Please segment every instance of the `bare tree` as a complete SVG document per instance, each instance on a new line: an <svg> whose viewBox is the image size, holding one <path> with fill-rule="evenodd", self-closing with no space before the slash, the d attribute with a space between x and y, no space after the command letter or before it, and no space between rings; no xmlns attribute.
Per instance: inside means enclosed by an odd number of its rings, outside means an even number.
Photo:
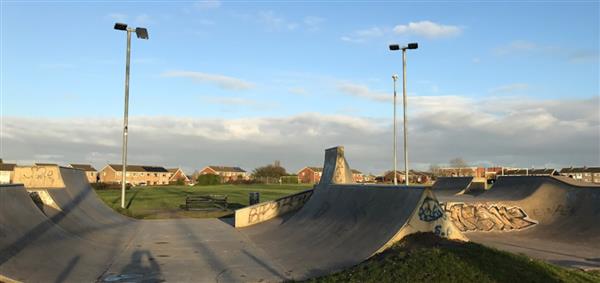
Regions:
<svg viewBox="0 0 600 283"><path fill-rule="evenodd" d="M469 170L465 167L468 167L468 165L464 159L459 157L449 160L451 161L449 162L451 167L456 169L456 172L457 176L465 176Z"/></svg>

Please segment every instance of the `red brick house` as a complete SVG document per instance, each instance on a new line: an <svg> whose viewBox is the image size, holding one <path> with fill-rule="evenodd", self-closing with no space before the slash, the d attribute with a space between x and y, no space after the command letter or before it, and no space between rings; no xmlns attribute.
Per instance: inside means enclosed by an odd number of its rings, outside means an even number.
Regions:
<svg viewBox="0 0 600 283"><path fill-rule="evenodd" d="M99 181L98 174L97 170L92 166L88 164L70 164L71 168L79 169L85 172L86 177L89 183L95 183Z"/></svg>
<svg viewBox="0 0 600 283"><path fill-rule="evenodd" d="M297 172L299 183L303 183L314 184L319 182L323 172L323 168L319 167L305 167Z"/></svg>
<svg viewBox="0 0 600 283"><path fill-rule="evenodd" d="M249 173L239 167L221 166L208 166L203 168L203 169L199 171L199 175L211 174L220 176L222 182L226 182L238 180L249 180Z"/></svg>
<svg viewBox="0 0 600 283"><path fill-rule="evenodd" d="M186 176L184 172L179 168L171 168L167 169L169 173L169 183L175 183L179 180L183 180L184 183L187 184L191 183L190 179Z"/></svg>

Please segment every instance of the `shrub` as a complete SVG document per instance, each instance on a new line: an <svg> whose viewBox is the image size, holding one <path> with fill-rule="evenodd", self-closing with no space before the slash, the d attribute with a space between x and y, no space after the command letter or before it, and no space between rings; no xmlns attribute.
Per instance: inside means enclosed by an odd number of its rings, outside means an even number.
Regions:
<svg viewBox="0 0 600 283"><path fill-rule="evenodd" d="M203 175L199 175L197 178L197 182L196 185L204 186L211 185L216 185L221 183L221 180L220 176L212 174L207 174Z"/></svg>
<svg viewBox="0 0 600 283"><path fill-rule="evenodd" d="M291 175L287 176L282 176L280 179L282 184L297 184L299 183L298 176L296 175Z"/></svg>
<svg viewBox="0 0 600 283"><path fill-rule="evenodd" d="M96 190L117 190L122 188L121 184L115 183L91 183L92 188ZM130 189L131 188L131 184L128 183L126 186L126 189Z"/></svg>

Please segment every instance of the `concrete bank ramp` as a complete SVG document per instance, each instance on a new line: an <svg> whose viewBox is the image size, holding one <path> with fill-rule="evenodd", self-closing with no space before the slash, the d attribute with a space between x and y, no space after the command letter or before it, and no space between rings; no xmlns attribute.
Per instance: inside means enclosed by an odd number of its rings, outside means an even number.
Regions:
<svg viewBox="0 0 600 283"><path fill-rule="evenodd" d="M501 176L491 189L476 197L459 196L449 197L441 197L446 211L456 227L467 234L470 239L515 252L521 252L562 265L583 268L600 268L600 206L600 187L573 182L549 176Z"/></svg>
<svg viewBox="0 0 600 283"><path fill-rule="evenodd" d="M445 237L464 239L460 232L449 222L430 190L419 188L391 186L373 186L353 184L332 184L340 174L335 174L338 161L346 165L345 159L338 158L344 149L339 147L330 149L326 153L323 178L305 205L293 215L276 219L241 230L259 247L263 249L269 256L286 270L286 276L292 279L299 280L329 273L358 264L386 248L406 235L421 231L429 231Z"/></svg>
<svg viewBox="0 0 600 283"><path fill-rule="evenodd" d="M433 190L436 195L457 195L464 194L467 190L473 181L473 177L438 177L433 185L431 189Z"/></svg>

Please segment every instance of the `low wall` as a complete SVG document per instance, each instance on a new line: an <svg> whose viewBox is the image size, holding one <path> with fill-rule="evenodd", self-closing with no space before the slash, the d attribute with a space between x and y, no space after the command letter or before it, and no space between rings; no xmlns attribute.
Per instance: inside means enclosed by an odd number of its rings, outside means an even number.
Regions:
<svg viewBox="0 0 600 283"><path fill-rule="evenodd" d="M271 201L264 202L243 208L235 211L235 227L238 228L245 227L260 223L300 208L306 203L313 193L313 189L302 191L302 192L287 196Z"/></svg>
<svg viewBox="0 0 600 283"><path fill-rule="evenodd" d="M25 188L62 188L65 186L60 173L58 166L18 166L14 168L14 176L13 183L18 184L23 184Z"/></svg>

